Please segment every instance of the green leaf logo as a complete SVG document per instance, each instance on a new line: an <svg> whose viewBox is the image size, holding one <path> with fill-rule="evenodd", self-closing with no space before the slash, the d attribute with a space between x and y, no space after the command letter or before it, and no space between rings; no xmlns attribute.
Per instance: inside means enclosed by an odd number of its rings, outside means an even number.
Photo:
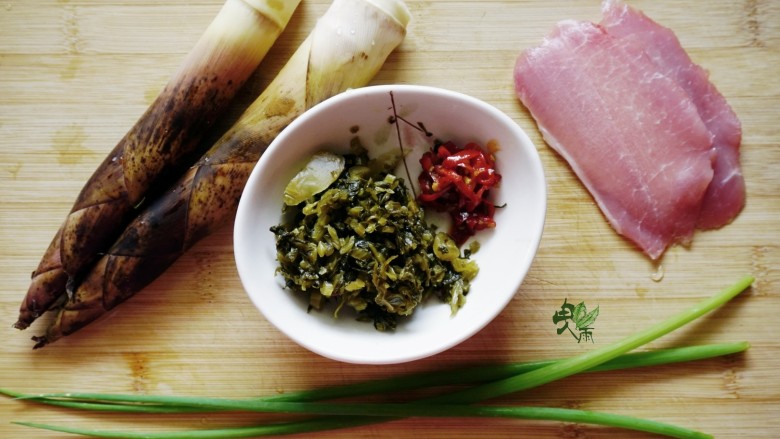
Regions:
<svg viewBox="0 0 780 439"><path fill-rule="evenodd" d="M557 325L562 322L562 326L558 326L557 331L559 335L568 330L578 342L589 340L593 342L592 326L599 314L599 306L588 313L585 303L581 302L576 305L569 304L565 298L561 309L554 314L552 320ZM573 330L569 327L569 323L573 323L580 335L575 334Z"/></svg>
<svg viewBox="0 0 780 439"><path fill-rule="evenodd" d="M599 309L598 305L592 312L588 313L584 302L580 302L575 308L573 314L573 319L576 326L578 330L582 330L587 329L594 323L599 314Z"/></svg>

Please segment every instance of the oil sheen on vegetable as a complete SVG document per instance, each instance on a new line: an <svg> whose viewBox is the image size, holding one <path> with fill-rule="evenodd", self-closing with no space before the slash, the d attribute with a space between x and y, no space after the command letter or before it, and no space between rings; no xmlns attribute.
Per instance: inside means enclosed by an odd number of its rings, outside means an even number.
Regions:
<svg viewBox="0 0 780 439"><path fill-rule="evenodd" d="M333 304L335 318L345 306L357 312L358 320L372 321L377 331L394 330L400 316L410 316L425 299L432 295L449 304L453 314L463 305L471 282L479 271L476 262L468 258L468 251L462 255L452 238L426 222L423 210L408 191L403 180L391 173L400 157L381 157L369 161L365 148L353 142L352 153L344 156L344 170L330 185L296 205L283 205L285 221L271 228L276 240L278 272L283 276L286 286L297 293L308 295L310 309L321 309L328 303ZM339 160L327 160L321 152L312 159L333 163ZM307 167L311 173L311 162Z"/></svg>

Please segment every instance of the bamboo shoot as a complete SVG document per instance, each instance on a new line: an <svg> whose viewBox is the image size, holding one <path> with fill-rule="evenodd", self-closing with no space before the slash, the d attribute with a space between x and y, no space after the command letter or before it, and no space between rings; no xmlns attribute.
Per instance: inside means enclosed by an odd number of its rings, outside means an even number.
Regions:
<svg viewBox="0 0 780 439"><path fill-rule="evenodd" d="M74 332L95 320L145 287L198 241L229 221L235 212L244 186L260 155L281 130L307 109L327 98L348 89L366 85L382 66L388 56L403 40L409 17L405 4L400 0L335 0L275 79L239 119L182 178L173 188L148 206L130 225L77 289L73 298L60 310L44 336L34 338L38 348Z"/></svg>
<svg viewBox="0 0 780 439"><path fill-rule="evenodd" d="M84 186L67 217L32 276L31 284L21 306L18 319L14 326L20 329L26 328L39 316L59 303L67 291L71 292L89 268L109 247L136 213L136 206L143 201L150 189L160 183L181 166L181 161L194 151L204 133L224 111L239 89L257 67L288 22L300 0L227 0L214 19L157 98L106 158Z"/></svg>

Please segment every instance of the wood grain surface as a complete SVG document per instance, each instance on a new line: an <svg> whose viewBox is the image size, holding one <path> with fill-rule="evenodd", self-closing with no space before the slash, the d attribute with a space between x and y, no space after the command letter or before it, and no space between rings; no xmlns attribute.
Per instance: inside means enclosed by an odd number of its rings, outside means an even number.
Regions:
<svg viewBox="0 0 780 439"><path fill-rule="evenodd" d="M501 108L529 133L543 159L549 191L548 220L537 259L513 301L496 320L472 338L449 351L424 360L394 366L363 366L338 363L312 354L287 339L260 316L243 292L233 264L231 226L204 240L149 287L96 324L36 352L29 337L42 331L44 321L22 332L11 327L35 266L88 176L154 98L221 6L221 0L4 0L0 2L0 340L0 387L26 392L87 391L246 397L478 363L521 361L569 356L610 343L668 317L747 275L756 276L755 286L724 308L650 345L654 348L726 341L748 341L753 345L745 354L681 365L579 376L498 400L504 404L550 405L620 413L675 423L726 438L780 438L780 194L780 73L780 2L768 0L637 0L629 3L675 31L694 60L710 71L712 80L734 108L743 123L742 163L748 189L748 204L736 221L720 230L697 233L691 247L674 247L655 265L612 231L592 200L564 162L543 141L532 119L513 94L512 67L521 50L537 45L559 19L599 20L599 1L407 1L413 17L405 40L372 83L405 83L431 85L468 93ZM615 429L545 422L476 419L454 420L410 419L305 437L438 438L493 437L544 438L600 438L649 437ZM45 438L66 437L13 425L11 421L32 421L131 431L144 431L248 425L270 416L237 414L154 417L83 413L31 405L3 398L0 402L0 438ZM273 77L327 7L328 0L304 0L291 22L222 125L226 125ZM557 335L551 317L566 299L601 307L591 343L578 343L570 334Z"/></svg>

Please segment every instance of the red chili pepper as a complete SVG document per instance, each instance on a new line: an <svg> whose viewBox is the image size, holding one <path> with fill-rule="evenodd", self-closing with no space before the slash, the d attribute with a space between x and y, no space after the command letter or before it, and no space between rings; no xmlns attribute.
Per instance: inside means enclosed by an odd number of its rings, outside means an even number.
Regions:
<svg viewBox="0 0 780 439"><path fill-rule="evenodd" d="M423 206L431 207L438 211L450 213L453 223L451 235L460 246L477 231L495 227L494 213L496 208L488 199L489 191L500 183L501 175L495 170L495 160L491 154L485 152L477 143L471 142L460 148L451 141L436 146L434 150L424 153L420 159L423 170L418 178L421 191L418 199Z"/></svg>

